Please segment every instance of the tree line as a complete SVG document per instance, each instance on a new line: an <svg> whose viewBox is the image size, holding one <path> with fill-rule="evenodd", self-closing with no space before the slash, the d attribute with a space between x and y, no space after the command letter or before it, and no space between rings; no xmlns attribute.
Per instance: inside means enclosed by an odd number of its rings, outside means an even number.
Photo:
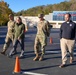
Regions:
<svg viewBox="0 0 76 75"><path fill-rule="evenodd" d="M48 5L37 6L26 10L22 10L16 13L14 12L9 8L9 4L8 4L5 2L4 1L0 1L0 26L8 24L7 23L8 19L8 15L11 13L17 16L36 16L40 13L48 14L53 12L54 11L76 11L76 0L64 0L66 1L56 4L48 4L50 5L46 4Z"/></svg>
<svg viewBox="0 0 76 75"><path fill-rule="evenodd" d="M5 3L7 2L1 1L0 2L0 26L5 25L6 25L6 24L8 20L8 15L11 13L13 13L11 9L9 8L9 4Z"/></svg>
<svg viewBox="0 0 76 75"><path fill-rule="evenodd" d="M64 0L66 1L56 4L51 4L47 5L49 4L46 5L38 6L25 10L21 10L21 11L16 13L16 15L29 16L36 16L40 13L48 14L53 12L54 11L76 11L76 0Z"/></svg>

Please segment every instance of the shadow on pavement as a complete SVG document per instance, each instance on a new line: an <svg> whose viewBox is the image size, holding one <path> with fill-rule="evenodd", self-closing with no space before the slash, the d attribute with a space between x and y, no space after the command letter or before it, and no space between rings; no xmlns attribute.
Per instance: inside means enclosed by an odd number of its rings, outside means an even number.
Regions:
<svg viewBox="0 0 76 75"><path fill-rule="evenodd" d="M30 71L43 69L56 67L60 65L54 65L52 66L48 66L35 68L25 69L21 69L21 71Z"/></svg>

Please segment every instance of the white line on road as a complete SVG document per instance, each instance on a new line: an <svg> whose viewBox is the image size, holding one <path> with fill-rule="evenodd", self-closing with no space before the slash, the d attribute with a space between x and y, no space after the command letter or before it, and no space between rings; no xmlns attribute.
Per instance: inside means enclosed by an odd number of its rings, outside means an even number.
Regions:
<svg viewBox="0 0 76 75"><path fill-rule="evenodd" d="M49 75L47 74L42 74L38 73L28 72L22 72L22 74L34 75Z"/></svg>
<svg viewBox="0 0 76 75"><path fill-rule="evenodd" d="M62 51L46 51L46 53L60 53Z"/></svg>
<svg viewBox="0 0 76 75"><path fill-rule="evenodd" d="M61 53L61 51L46 51L46 53ZM76 54L76 52L72 53L75 54ZM69 55L69 52L68 53Z"/></svg>

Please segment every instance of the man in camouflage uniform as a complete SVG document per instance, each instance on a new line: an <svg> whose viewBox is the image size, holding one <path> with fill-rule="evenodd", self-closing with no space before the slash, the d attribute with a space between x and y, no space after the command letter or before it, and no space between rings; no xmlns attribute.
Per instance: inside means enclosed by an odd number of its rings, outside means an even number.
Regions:
<svg viewBox="0 0 76 75"><path fill-rule="evenodd" d="M51 35L50 34L50 25L48 21L47 21L43 18L44 16L44 14L39 14L38 16L40 20L39 21L37 27L37 32L35 40L34 48L36 56L33 60L35 61L38 60L40 61L43 60L43 56L45 53L45 47L47 44L47 36ZM38 51L41 49L41 52Z"/></svg>
<svg viewBox="0 0 76 75"><path fill-rule="evenodd" d="M14 28L15 24L14 20L14 16L15 15L11 14L9 15L8 28L8 29L6 37L4 47L3 45L3 49L1 53L2 54L6 55L5 54L5 53L9 46L12 40L13 43L14 35Z"/></svg>
<svg viewBox="0 0 76 75"><path fill-rule="evenodd" d="M11 53L16 52L17 46L19 42L21 49L20 57L18 58L23 58L24 56L24 44L25 34L24 30L25 32L25 26L22 22L22 21L21 17L17 17L16 20L14 31L15 31L14 41L13 44L13 48L10 52L8 56L10 57L10 58L14 55Z"/></svg>

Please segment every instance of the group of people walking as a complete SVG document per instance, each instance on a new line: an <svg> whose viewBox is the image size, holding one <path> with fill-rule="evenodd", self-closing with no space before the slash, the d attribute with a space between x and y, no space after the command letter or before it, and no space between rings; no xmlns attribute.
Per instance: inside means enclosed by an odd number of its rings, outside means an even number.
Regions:
<svg viewBox="0 0 76 75"><path fill-rule="evenodd" d="M60 28L60 43L62 58L62 64L58 66L61 68L65 67L66 66L67 56L67 50L69 51L70 57L70 63L73 63L74 59L74 55L73 55L75 43L76 37L76 23L74 23L71 19L71 14L67 13L64 15L65 20L64 24L63 22ZM20 44L21 48L20 58L24 57L24 41L25 31L24 33L25 29L25 25L22 23L22 19L19 17L16 18L16 23L14 20L14 15L10 14L9 16L8 29L6 37L4 46L3 47L3 51L2 49L1 54L5 55L5 53L11 42L12 40L13 45L13 49L10 51L8 56L11 57L18 52L16 51L18 50L16 50L18 42ZM52 27L49 22L44 19L44 14L39 14L38 17L39 17L39 21L37 25L37 33L35 38L34 51L36 55L34 59L32 60L36 61L37 60L42 61L44 57L45 52L45 48L47 44L47 37L49 37L50 33L50 31Z"/></svg>
<svg viewBox="0 0 76 75"><path fill-rule="evenodd" d="M12 14L10 14L9 17L8 27L7 30L8 28L7 33L4 46L3 45L3 49L1 53L2 54L6 55L5 54L5 53L9 46L12 41L13 47L13 48L8 55L10 57L11 57L18 52L16 50L18 43L19 43L21 47L21 52L20 57L23 57L24 55L24 41L25 31L24 33L25 29L25 25L22 23L22 19L19 17L16 18L16 23L14 20L14 15Z"/></svg>

